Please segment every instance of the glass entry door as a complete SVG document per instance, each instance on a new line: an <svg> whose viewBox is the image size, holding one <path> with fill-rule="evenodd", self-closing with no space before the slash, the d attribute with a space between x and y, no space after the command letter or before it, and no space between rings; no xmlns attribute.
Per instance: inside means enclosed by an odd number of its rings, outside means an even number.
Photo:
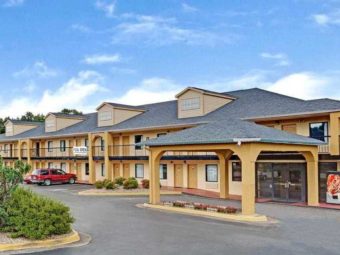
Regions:
<svg viewBox="0 0 340 255"><path fill-rule="evenodd" d="M258 163L257 168L257 194L259 198L267 198L275 201L290 202L305 202L305 187L306 189L305 173L306 169L305 164L291 163Z"/></svg>

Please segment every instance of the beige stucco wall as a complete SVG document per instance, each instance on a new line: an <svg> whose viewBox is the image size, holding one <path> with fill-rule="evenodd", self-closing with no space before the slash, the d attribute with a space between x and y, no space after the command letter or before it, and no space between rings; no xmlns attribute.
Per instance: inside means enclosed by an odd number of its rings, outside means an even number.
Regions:
<svg viewBox="0 0 340 255"><path fill-rule="evenodd" d="M114 123L117 124L131 118L136 116L142 113L143 112L132 110L118 109L114 109Z"/></svg>
<svg viewBox="0 0 340 255"><path fill-rule="evenodd" d="M232 101L231 99L228 99L215 96L205 94L203 98L204 106L204 114L207 114L219 108Z"/></svg>
<svg viewBox="0 0 340 255"><path fill-rule="evenodd" d="M216 96L201 93L201 92L196 91L192 90L189 90L184 93L178 97L178 118L184 118L202 116L207 114L215 110L232 101L231 99L224 98ZM182 102L187 99L192 99L195 98L199 98L200 102L200 107L196 109L188 110L184 110L182 106Z"/></svg>
<svg viewBox="0 0 340 255"><path fill-rule="evenodd" d="M56 118L55 116L50 114L45 120L45 132L53 132L57 130Z"/></svg>
<svg viewBox="0 0 340 255"><path fill-rule="evenodd" d="M46 118L45 123L45 131L48 132L54 132L70 126L71 126L80 122L84 120L76 118L69 117L71 118L66 118L56 117L55 115L51 114Z"/></svg>
<svg viewBox="0 0 340 255"><path fill-rule="evenodd" d="M114 125L114 110L112 106L107 104L105 104L99 109L98 110L98 118L97 123L99 127L104 126L109 126ZM111 114L111 119L109 120L100 120L100 113L105 113L103 112L107 112Z"/></svg>
<svg viewBox="0 0 340 255"><path fill-rule="evenodd" d="M202 116L203 114L203 96L200 92L190 90L185 93L181 95L178 99L178 118L186 118L191 117ZM187 110L183 110L182 108L182 104L183 100L189 99L193 99L191 98L199 98L200 102L200 107L197 109Z"/></svg>
<svg viewBox="0 0 340 255"><path fill-rule="evenodd" d="M6 126L6 131L5 135L7 136L11 136L19 134L32 129L36 127L36 125L23 125L13 124L13 123L9 121Z"/></svg>
<svg viewBox="0 0 340 255"><path fill-rule="evenodd" d="M98 118L97 122L98 126L109 126L114 125L136 116L142 113L143 112L131 109L124 109L116 108L108 104L104 104L99 110L98 108ZM111 115L111 119L105 120L101 120L100 118L100 114L105 112Z"/></svg>

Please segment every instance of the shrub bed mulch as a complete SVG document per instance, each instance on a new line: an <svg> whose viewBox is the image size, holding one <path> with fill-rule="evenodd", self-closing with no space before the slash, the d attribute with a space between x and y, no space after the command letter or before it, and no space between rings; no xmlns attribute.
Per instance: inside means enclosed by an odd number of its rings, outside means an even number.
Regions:
<svg viewBox="0 0 340 255"><path fill-rule="evenodd" d="M192 202L182 201L176 200L178 201L167 201L163 202L164 207L165 206L174 207L192 209L197 210L214 212L228 214L235 214L240 211L240 209L230 206L221 206L213 205L202 203Z"/></svg>
<svg viewBox="0 0 340 255"><path fill-rule="evenodd" d="M0 232L0 246L3 244L29 244L36 241L41 241L39 240L33 240L26 238L20 237L16 238L12 238L10 237L11 233L6 233ZM49 237L46 239L42 239L43 241L46 240L56 240L65 238L73 235L75 233L71 232L70 233L61 235L53 235Z"/></svg>
<svg viewBox="0 0 340 255"><path fill-rule="evenodd" d="M103 195L111 195L109 194L116 195L124 195L140 193L141 195L143 194L148 195L149 193L149 189L147 189L140 187L136 189L125 189L121 186L113 190L101 189L91 189L79 192L78 194L81 195L96 195L94 194ZM177 191L161 190L160 193L163 194L169 195L173 194L174 195L179 195L182 193Z"/></svg>

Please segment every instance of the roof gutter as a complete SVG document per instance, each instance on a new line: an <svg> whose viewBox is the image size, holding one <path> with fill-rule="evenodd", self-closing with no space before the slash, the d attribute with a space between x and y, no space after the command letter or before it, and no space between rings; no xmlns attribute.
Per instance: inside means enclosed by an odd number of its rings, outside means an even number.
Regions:
<svg viewBox="0 0 340 255"><path fill-rule="evenodd" d="M340 112L340 109L337 109L333 110L329 110L310 112L305 112L288 114L274 115L269 115L259 116L255 117L241 118L241 120L255 120L253 121L260 120L267 120L279 118L286 117L298 117L302 116L306 117L306 115L308 115L312 116L316 114L325 114L335 112Z"/></svg>

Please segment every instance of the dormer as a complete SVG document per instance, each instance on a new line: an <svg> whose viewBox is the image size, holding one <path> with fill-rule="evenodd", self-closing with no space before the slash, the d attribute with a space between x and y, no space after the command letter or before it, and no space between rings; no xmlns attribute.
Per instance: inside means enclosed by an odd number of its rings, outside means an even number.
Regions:
<svg viewBox="0 0 340 255"><path fill-rule="evenodd" d="M193 87L188 87L176 95L178 105L177 110L178 108L178 118L187 118L194 117L203 116L231 102L237 98L224 94L215 92Z"/></svg>
<svg viewBox="0 0 340 255"><path fill-rule="evenodd" d="M8 136L13 136L27 131L37 127L40 123L39 122L29 121L11 120L7 120L5 123L5 128L6 130L5 135Z"/></svg>
<svg viewBox="0 0 340 255"><path fill-rule="evenodd" d="M86 117L83 115L63 114L64 113L48 113L45 119L45 132L54 132L62 129L76 124L85 120Z"/></svg>
<svg viewBox="0 0 340 255"><path fill-rule="evenodd" d="M136 116L146 111L143 108L134 106L119 104L114 103L104 102L96 109L98 113L98 119L97 123L98 127L107 126L111 126L119 123Z"/></svg>

